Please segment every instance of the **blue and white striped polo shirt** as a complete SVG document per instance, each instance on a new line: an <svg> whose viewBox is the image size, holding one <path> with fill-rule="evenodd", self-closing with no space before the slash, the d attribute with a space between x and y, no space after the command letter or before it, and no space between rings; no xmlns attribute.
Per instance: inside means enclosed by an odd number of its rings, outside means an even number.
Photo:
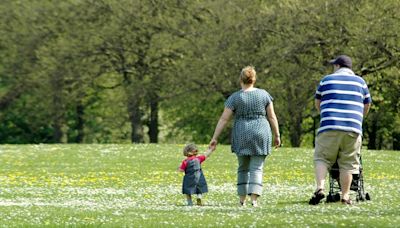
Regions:
<svg viewBox="0 0 400 228"><path fill-rule="evenodd" d="M318 130L318 134L328 130L337 130L353 132L360 134L362 134L362 126L364 105L372 102L368 88L364 80L360 77L354 74L352 70L348 68L341 68L332 74L326 76L321 80L316 92L315 98L321 100L320 107L320 113L321 117L320 126Z"/></svg>

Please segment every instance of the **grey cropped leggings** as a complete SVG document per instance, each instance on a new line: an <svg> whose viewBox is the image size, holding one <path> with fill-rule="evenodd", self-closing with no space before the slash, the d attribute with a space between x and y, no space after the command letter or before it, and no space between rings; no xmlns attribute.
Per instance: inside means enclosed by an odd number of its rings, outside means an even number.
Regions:
<svg viewBox="0 0 400 228"><path fill-rule="evenodd" d="M253 194L262 195L262 186L263 168L266 156L265 155L253 156L238 156L238 166L237 191L240 196Z"/></svg>

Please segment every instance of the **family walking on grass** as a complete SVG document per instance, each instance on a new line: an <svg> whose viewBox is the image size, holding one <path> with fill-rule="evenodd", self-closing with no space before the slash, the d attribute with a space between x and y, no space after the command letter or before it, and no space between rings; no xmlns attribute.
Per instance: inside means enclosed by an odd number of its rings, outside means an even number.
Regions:
<svg viewBox="0 0 400 228"><path fill-rule="evenodd" d="M192 195L197 194L197 204L202 205L201 196L208 191L206 180L201 169L201 163L205 161L216 148L220 134L233 116L234 122L232 133L232 140L231 151L236 154L238 162L237 175L237 191L239 198L239 206L245 206L248 195L253 208L258 206L257 199L262 195L263 185L263 170L265 159L271 153L273 145L276 149L281 144L278 121L273 106L273 98L266 90L255 87L256 77L256 72L253 66L247 66L240 72L240 90L235 92L226 100L224 110L217 124L208 149L204 155L197 155L198 149L194 144L190 144L185 147L183 153L187 158L182 163L179 169L185 173L182 189L182 193L186 195L188 205L192 205ZM329 62L333 65L334 72L321 80L315 94L315 105L321 116L320 126L316 140L314 155L314 164L316 184L316 189L308 204L317 205L325 198L325 176L336 161L338 163L340 175L341 199L342 204L352 204L349 195L352 178L352 174L359 172L362 128L363 117L367 114L371 103L371 99L366 82L352 71L352 59L344 54Z"/></svg>

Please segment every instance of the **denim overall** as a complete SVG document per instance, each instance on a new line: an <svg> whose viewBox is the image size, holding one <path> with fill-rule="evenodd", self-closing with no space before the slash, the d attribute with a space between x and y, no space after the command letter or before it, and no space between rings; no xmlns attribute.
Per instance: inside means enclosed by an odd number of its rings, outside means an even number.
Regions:
<svg viewBox="0 0 400 228"><path fill-rule="evenodd" d="M185 171L185 175L183 179L182 192L184 194L190 194L188 195L196 194L200 194L208 192L208 189L207 184L205 178L201 169L200 161L197 159L193 159L191 160L187 160L187 166Z"/></svg>

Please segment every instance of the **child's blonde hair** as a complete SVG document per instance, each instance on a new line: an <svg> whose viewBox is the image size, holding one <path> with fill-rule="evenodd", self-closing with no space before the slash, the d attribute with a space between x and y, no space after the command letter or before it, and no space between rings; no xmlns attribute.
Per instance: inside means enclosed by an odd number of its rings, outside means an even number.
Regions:
<svg viewBox="0 0 400 228"><path fill-rule="evenodd" d="M189 156L197 155L198 151L198 149L196 145L192 143L191 144L187 144L184 148L183 151L183 155L188 157Z"/></svg>

